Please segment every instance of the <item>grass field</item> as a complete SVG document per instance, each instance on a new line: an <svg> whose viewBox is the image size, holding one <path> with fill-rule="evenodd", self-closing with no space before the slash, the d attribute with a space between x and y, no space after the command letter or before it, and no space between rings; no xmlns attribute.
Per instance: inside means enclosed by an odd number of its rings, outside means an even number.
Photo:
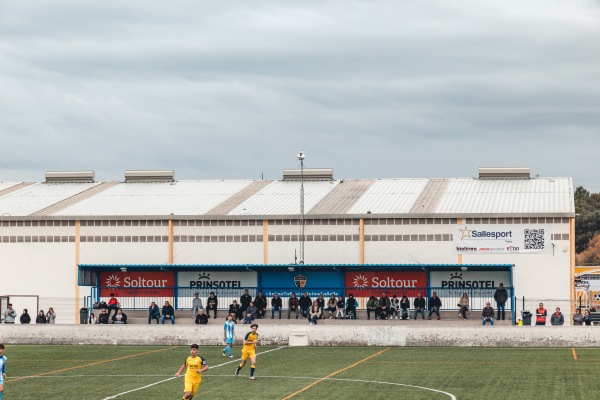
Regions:
<svg viewBox="0 0 600 400"><path fill-rule="evenodd" d="M240 347L234 348L235 359L222 357L221 347L201 347L200 354L207 359L210 369L203 374L203 381L195 399L367 399L371 400L410 399L575 399L594 398L600 394L600 388L596 383L600 369L600 349L555 348L551 349L475 348L375 348L258 347L256 381L248 380L249 364L236 379L233 375L239 361ZM174 378L174 374L189 354L189 348L180 346L49 346L7 345L4 354L8 357L4 399L99 399L182 399L184 378Z"/></svg>

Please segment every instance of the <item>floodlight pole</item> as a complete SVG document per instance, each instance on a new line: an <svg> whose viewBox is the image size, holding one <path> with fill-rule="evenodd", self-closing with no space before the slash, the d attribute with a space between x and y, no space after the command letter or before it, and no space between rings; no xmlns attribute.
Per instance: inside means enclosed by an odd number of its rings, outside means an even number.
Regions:
<svg viewBox="0 0 600 400"><path fill-rule="evenodd" d="M300 260L300 264L304 264L304 253L305 231L305 227L304 196L303 173L303 162L305 158L305 155L301 149L298 155L297 154L297 159L300 160L301 166L301 174L300 203Z"/></svg>

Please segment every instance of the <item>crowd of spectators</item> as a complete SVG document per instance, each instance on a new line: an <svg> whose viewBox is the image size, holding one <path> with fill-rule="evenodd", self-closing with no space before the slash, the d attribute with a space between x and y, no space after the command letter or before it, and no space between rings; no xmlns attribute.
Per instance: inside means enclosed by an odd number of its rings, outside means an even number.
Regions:
<svg viewBox="0 0 600 400"><path fill-rule="evenodd" d="M270 319L282 318L283 312L287 307L287 318L306 319L311 324L317 324L319 319L356 319L359 303L352 293L346 298L332 294L326 299L321 293L313 300L306 291L298 297L293 291L285 302L277 292L268 300L260 290L253 299L246 288L238 301L234 299L229 306L226 317L230 316L234 323L252 324L254 320L266 318L270 308ZM367 299L365 306L367 319L381 320L400 319L405 320L412 318L417 321L419 314L424 321L426 311L428 319L441 319L442 300L434 290L428 300L418 293L412 301L405 294L399 297L395 294L389 297L384 290L379 297L372 295ZM109 299L105 302L96 303L93 308L99 308L97 316L91 313L88 320L88 324L127 324L127 317L114 293L110 293ZM207 324L210 318L218 319L218 300L215 292L210 292L204 307L203 302L198 293L193 294L191 309L191 316L196 324ZM508 299L508 293L501 282L493 297L497 308L493 308L489 300L481 312L482 325L494 325L495 321L506 319L505 306ZM148 308L147 324L154 322L164 324L170 320L175 325L175 310L167 300L161 308L153 300ZM471 314L471 301L467 293L463 293L456 303L459 319L467 319ZM583 313L578 307L572 317L574 326L590 325L594 322L588 309ZM40 309L35 319L35 323L55 324L56 316L55 310L51 307L45 312ZM535 325L543 326L547 324L548 312L540 302L535 312ZM558 306L550 316L550 326L560 326L565 323L565 318ZM3 313L4 322L8 324L14 323L18 315L9 303ZM29 324L33 320L25 308L19 319L20 324Z"/></svg>

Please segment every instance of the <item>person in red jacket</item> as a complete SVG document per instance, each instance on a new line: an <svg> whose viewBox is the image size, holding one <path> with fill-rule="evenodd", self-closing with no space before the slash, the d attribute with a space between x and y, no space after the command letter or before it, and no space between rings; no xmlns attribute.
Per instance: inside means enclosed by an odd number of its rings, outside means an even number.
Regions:
<svg viewBox="0 0 600 400"><path fill-rule="evenodd" d="M108 315L110 318L111 311L114 310L116 314L118 307L119 309L119 302L114 293L110 293L110 297L108 301Z"/></svg>
<svg viewBox="0 0 600 400"><path fill-rule="evenodd" d="M538 308L536 311L536 325L545 326L546 324L547 311L544 307L543 303L540 303Z"/></svg>

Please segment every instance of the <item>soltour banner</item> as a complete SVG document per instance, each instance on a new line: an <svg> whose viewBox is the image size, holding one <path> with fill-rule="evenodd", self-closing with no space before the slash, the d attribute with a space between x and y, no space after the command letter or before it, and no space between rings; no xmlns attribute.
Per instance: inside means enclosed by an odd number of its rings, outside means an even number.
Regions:
<svg viewBox="0 0 600 400"><path fill-rule="evenodd" d="M117 298L122 297L143 297L172 296L173 291L172 289L175 284L174 273L165 271L157 272L149 272L137 271L133 272L100 272L101 297L107 297L113 292Z"/></svg>
<svg viewBox="0 0 600 400"><path fill-rule="evenodd" d="M426 295L423 289L427 287L427 273L422 271L414 272L380 271L370 271L366 272L346 272L344 279L347 293L354 292L355 297L373 296L380 297L383 291L386 291L386 295L390 297L394 294L400 297L405 294L410 297L414 297L420 291L422 295Z"/></svg>
<svg viewBox="0 0 600 400"><path fill-rule="evenodd" d="M530 226L526 225L462 225L455 228L453 232L453 245L455 254L478 254L501 253L542 253L551 251L550 239L551 237L550 225L541 225L535 224Z"/></svg>

